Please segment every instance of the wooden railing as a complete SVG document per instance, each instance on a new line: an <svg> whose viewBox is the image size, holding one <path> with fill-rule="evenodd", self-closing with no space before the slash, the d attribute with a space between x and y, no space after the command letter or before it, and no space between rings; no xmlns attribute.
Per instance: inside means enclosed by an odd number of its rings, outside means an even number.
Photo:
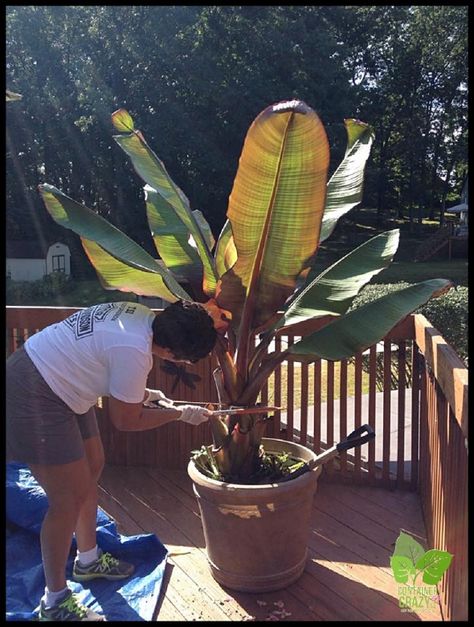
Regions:
<svg viewBox="0 0 474 627"><path fill-rule="evenodd" d="M453 350L423 316L411 315L393 329L380 344L348 361L334 363L317 360L311 363L302 359L293 359L280 365L262 390L261 401L281 406L270 423L267 435L301 442L319 452L331 446L363 423L369 423L377 433L374 441L325 465L323 480L419 491L431 548L448 551L455 556L440 585L440 595L444 618L450 620L465 620L467 612L467 370ZM117 431L107 416L107 399L103 399L97 415L108 463L185 469L191 451L212 440L207 424L194 427L179 422L171 423L152 431L135 433ZM158 358L149 376L148 386L162 389L172 399L190 401L217 401L212 373L217 364L213 357L171 373ZM28 336L47 325L64 319L79 308L7 307L7 354L17 349ZM302 322L290 335L280 334L275 341L276 348L290 344L307 331L316 329L322 322Z"/></svg>
<svg viewBox="0 0 474 627"><path fill-rule="evenodd" d="M409 317L395 328L379 347L373 347L364 355L357 355L352 362L333 363L320 360L310 363L301 358L291 360L280 365L262 390L261 401L284 408L275 412L266 435L302 442L319 452L330 447L363 423L368 423L376 430L377 438L361 450L342 455L340 460L327 463L324 469L327 479L384 486L416 489L418 466L418 421L419 387L404 380L417 365L413 318ZM107 399L103 399L99 408L99 424L108 463L185 469L191 451L212 440L208 424L196 428L180 423L170 423L156 430L138 433L117 431L107 417ZM192 366L186 366L186 372L193 377L195 388L188 386L181 367L174 373L168 372L162 360L156 359L148 381L149 387L162 389L171 398L188 401L218 401L212 374L217 364L215 358L207 358ZM7 349L9 353L23 343L28 336L47 325L61 320L75 312L78 308L7 307ZM324 323L323 319L318 321L308 321L293 327L292 336L281 333L275 340L276 348L287 346L302 334L315 330ZM410 412L414 415L411 423L405 418ZM398 424L400 437L393 436ZM404 440L412 441L411 449ZM393 390L394 372L396 383Z"/></svg>
<svg viewBox="0 0 474 627"><path fill-rule="evenodd" d="M420 465L419 490L430 547L450 552L453 556L452 563L439 584L439 591L444 620L467 620L468 548L468 518L467 505L468 483L468 372L455 352L422 315L416 315L415 320L415 338L422 355L421 379Z"/></svg>

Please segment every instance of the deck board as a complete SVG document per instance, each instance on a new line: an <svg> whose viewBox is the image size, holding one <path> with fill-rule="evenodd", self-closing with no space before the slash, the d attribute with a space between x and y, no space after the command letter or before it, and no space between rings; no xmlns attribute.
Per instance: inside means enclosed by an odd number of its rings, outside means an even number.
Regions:
<svg viewBox="0 0 474 627"><path fill-rule="evenodd" d="M412 493L375 488L341 485L320 481L313 505L308 561L305 571L299 580L284 590L271 593L252 594L235 592L223 587L214 580L207 565L204 539L198 506L192 490L192 484L185 471L166 470L140 467L106 466L100 482L100 506L116 521L119 532L125 535L153 532L170 551L162 591L155 613L155 621L233 621L266 620L282 604L288 615L278 620L292 621L353 620L361 621L374 620L394 621L443 620L439 611L402 612L398 606L398 584L394 581L389 562L400 529L404 530L426 546L426 536L418 496Z"/></svg>

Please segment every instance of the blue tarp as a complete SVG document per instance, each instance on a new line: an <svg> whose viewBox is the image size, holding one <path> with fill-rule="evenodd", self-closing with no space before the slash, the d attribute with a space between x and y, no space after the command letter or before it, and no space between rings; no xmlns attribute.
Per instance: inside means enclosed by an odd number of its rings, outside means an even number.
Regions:
<svg viewBox="0 0 474 627"><path fill-rule="evenodd" d="M77 583L69 579L76 550L75 542L73 541L67 567L68 584L78 595L81 602L106 616L109 621L151 621L160 592L167 556L167 550L154 534L123 536L117 532L115 522L99 509L97 520L97 531L98 545L115 556L135 565L135 571L131 578L121 581L93 580L89 582ZM44 592L45 582L42 568L39 535L42 521L47 508L47 496L32 476L28 468L21 464L9 463L7 468L6 513L6 620L31 620L37 617L40 599Z"/></svg>

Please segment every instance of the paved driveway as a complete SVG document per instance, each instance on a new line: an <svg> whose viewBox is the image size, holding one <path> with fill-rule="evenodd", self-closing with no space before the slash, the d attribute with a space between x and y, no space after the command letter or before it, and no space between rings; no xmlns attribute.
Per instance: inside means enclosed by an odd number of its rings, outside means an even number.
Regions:
<svg viewBox="0 0 474 627"><path fill-rule="evenodd" d="M390 440L391 444L390 455L390 460L394 460L390 465L390 470L395 472L398 446L398 390L393 390L390 397ZM335 441L328 443L330 447L354 429L355 397L347 397L347 433L340 435L340 400L334 400L334 433ZM405 473L408 479L411 459L411 389L407 388L405 396L404 445ZM382 465L383 453L383 392L377 392L375 404L376 408L376 420L375 424L376 440L375 450L376 452L375 461L377 465ZM327 402L322 402L321 407L321 442L327 442ZM368 423L368 394L361 396L361 424ZM314 406L309 406L308 411L308 435L314 436ZM294 429L299 430L301 423L301 411L295 407L293 417ZM368 461L368 446L364 445L361 448L361 459ZM281 411L281 424L286 424L286 411Z"/></svg>

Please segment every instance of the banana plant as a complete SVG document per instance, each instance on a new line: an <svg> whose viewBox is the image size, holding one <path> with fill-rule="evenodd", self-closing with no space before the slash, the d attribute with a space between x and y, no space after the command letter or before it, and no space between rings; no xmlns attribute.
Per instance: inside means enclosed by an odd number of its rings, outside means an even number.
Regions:
<svg viewBox="0 0 474 627"><path fill-rule="evenodd" d="M378 234L320 273L313 268L319 245L330 236L338 220L361 201L364 171L374 138L372 126L355 119L346 119L347 148L340 164L328 181L329 147L324 126L315 111L302 101L292 100L269 105L255 119L247 132L228 205L227 219L216 242L201 211L192 210L186 196L169 175L162 161L157 157L127 111L121 109L112 114L112 122L118 134L113 138L129 157L138 175L143 179L148 223L161 263L105 219L48 183L38 187L47 209L55 221L78 234L104 288L160 297L169 302L191 298L186 289L207 308L219 333L214 351L220 366L213 373L220 401L227 406L254 406L267 379L279 364L288 358L338 360L347 359L382 339L395 325L422 304L450 288L449 280L435 279L414 284L349 312L351 303L363 286L390 264L400 242L397 228ZM213 447L203 447L208 453L207 471L222 480L247 483L262 463L262 440L268 416L263 413L233 415L210 419ZM282 350L270 350L274 337L283 330L290 333L294 324L320 318L324 325Z"/></svg>

